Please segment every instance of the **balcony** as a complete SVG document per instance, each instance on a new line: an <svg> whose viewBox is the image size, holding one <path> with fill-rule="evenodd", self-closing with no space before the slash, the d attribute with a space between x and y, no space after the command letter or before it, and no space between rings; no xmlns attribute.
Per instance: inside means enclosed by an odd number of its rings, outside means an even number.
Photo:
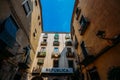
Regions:
<svg viewBox="0 0 120 80"><path fill-rule="evenodd" d="M46 56L46 52L38 52L37 58L38 57L45 57Z"/></svg>
<svg viewBox="0 0 120 80"><path fill-rule="evenodd" d="M66 46L72 46L72 40L67 40L65 43Z"/></svg>
<svg viewBox="0 0 120 80"><path fill-rule="evenodd" d="M16 41L16 34L18 30L18 26L12 16L9 16L7 19L5 19L5 21L2 23L2 26L0 25L0 40L3 41L8 47L13 48L14 45ZM1 28L2 27L2 28Z"/></svg>
<svg viewBox="0 0 120 80"><path fill-rule="evenodd" d="M47 42L43 41L41 42L41 46L47 46Z"/></svg>
<svg viewBox="0 0 120 80"><path fill-rule="evenodd" d="M37 64L40 65L41 65L45 62L44 61L43 59L38 59L38 60Z"/></svg>
<svg viewBox="0 0 120 80"><path fill-rule="evenodd" d="M68 52L67 50L66 55L66 57L69 58L74 58L74 52Z"/></svg>
<svg viewBox="0 0 120 80"><path fill-rule="evenodd" d="M60 53L58 52L53 52L52 54L52 58L59 58L60 57Z"/></svg>
<svg viewBox="0 0 120 80"><path fill-rule="evenodd" d="M67 48L66 57L70 58L74 57L74 51L73 53L71 48Z"/></svg>
<svg viewBox="0 0 120 80"><path fill-rule="evenodd" d="M27 56L24 56L22 61L17 63L19 64L18 65L20 69L25 69L23 70L30 68L31 66L31 60L30 55L25 55Z"/></svg>
<svg viewBox="0 0 120 80"><path fill-rule="evenodd" d="M59 46L59 41L54 41L53 44L53 46Z"/></svg>
<svg viewBox="0 0 120 80"><path fill-rule="evenodd" d="M48 36L49 35L45 34L44 33L43 38L48 38Z"/></svg>
<svg viewBox="0 0 120 80"><path fill-rule="evenodd" d="M59 34L55 34L54 37L54 39L59 39Z"/></svg>
<svg viewBox="0 0 120 80"><path fill-rule="evenodd" d="M87 28L89 23L88 19L83 16L82 15L80 22L79 20L80 26L80 30L79 28L80 35L83 35L85 32Z"/></svg>
<svg viewBox="0 0 120 80"><path fill-rule="evenodd" d="M36 69L34 66L32 73L32 75L39 75L41 71L41 68L37 67Z"/></svg>
<svg viewBox="0 0 120 80"><path fill-rule="evenodd" d="M66 34L65 39L70 39L70 38L69 34Z"/></svg>

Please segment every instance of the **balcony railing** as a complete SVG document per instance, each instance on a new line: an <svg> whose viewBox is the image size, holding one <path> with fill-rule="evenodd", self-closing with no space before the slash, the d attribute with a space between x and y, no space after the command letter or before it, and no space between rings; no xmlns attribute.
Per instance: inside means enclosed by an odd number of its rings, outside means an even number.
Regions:
<svg viewBox="0 0 120 80"><path fill-rule="evenodd" d="M48 38L48 35L43 35L43 38Z"/></svg>
<svg viewBox="0 0 120 80"><path fill-rule="evenodd" d="M67 35L66 34L65 39L70 39L70 37L71 36Z"/></svg>
<svg viewBox="0 0 120 80"><path fill-rule="evenodd" d="M53 52L52 54L52 58L59 58L60 57L60 53L58 52Z"/></svg>
<svg viewBox="0 0 120 80"><path fill-rule="evenodd" d="M59 46L59 41L54 41L53 44L53 46Z"/></svg>
<svg viewBox="0 0 120 80"><path fill-rule="evenodd" d="M74 52L68 52L67 50L66 55L66 57L71 58L75 57Z"/></svg>
<svg viewBox="0 0 120 80"><path fill-rule="evenodd" d="M41 65L45 62L44 61L43 59L38 59L38 60L37 64L40 65Z"/></svg>
<svg viewBox="0 0 120 80"><path fill-rule="evenodd" d="M46 52L38 52L37 58L38 57L45 57L46 56Z"/></svg>
<svg viewBox="0 0 120 80"><path fill-rule="evenodd" d="M47 42L43 41L41 42L41 46L47 46Z"/></svg>
<svg viewBox="0 0 120 80"><path fill-rule="evenodd" d="M37 67L39 68L33 68L32 75L39 75L41 71L41 68Z"/></svg>
<svg viewBox="0 0 120 80"><path fill-rule="evenodd" d="M65 43L66 46L72 46L72 41L71 40L67 40Z"/></svg>

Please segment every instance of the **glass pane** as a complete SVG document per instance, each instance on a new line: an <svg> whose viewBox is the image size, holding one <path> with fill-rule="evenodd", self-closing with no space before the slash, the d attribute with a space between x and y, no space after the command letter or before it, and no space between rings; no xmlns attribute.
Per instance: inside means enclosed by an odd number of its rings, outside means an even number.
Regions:
<svg viewBox="0 0 120 80"><path fill-rule="evenodd" d="M26 1L26 2L23 6L25 10L25 12L27 15L30 11L30 9L28 1Z"/></svg>
<svg viewBox="0 0 120 80"><path fill-rule="evenodd" d="M54 48L54 52L58 52L58 48Z"/></svg>

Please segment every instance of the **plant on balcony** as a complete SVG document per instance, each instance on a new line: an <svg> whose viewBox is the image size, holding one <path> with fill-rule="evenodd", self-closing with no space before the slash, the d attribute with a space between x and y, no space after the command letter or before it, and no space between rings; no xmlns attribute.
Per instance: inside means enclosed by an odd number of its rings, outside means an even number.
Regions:
<svg viewBox="0 0 120 80"><path fill-rule="evenodd" d="M44 61L43 59L38 59L38 60L37 64L40 65L41 65L45 62Z"/></svg>
<svg viewBox="0 0 120 80"><path fill-rule="evenodd" d="M46 46L47 44L47 42L43 41L41 43L42 46Z"/></svg>
<svg viewBox="0 0 120 80"><path fill-rule="evenodd" d="M45 57L46 56L46 52L38 52L37 58L38 57Z"/></svg>
<svg viewBox="0 0 120 80"><path fill-rule="evenodd" d="M74 53L72 52L66 52L66 57L74 57Z"/></svg>
<svg viewBox="0 0 120 80"><path fill-rule="evenodd" d="M59 52L57 53L53 52L52 54L52 58L59 58L60 56Z"/></svg>

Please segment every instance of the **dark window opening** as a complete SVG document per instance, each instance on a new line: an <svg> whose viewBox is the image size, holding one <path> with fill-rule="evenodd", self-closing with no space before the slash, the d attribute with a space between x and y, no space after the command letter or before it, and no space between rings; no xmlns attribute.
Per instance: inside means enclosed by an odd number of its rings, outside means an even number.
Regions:
<svg viewBox="0 0 120 80"><path fill-rule="evenodd" d="M26 15L28 15L28 14L31 10L29 4L29 2L27 0L23 5L24 10Z"/></svg>
<svg viewBox="0 0 120 80"><path fill-rule="evenodd" d="M88 55L85 45L84 41L82 41L81 46L80 44L82 51L82 52L84 56L85 57L89 56Z"/></svg>
<svg viewBox="0 0 120 80"><path fill-rule="evenodd" d="M7 43L7 46L12 48L13 47L15 42L16 42L16 34L18 30L19 29L17 24L15 20L14 20L12 16L9 16L3 23L3 27L1 32L0 33L0 38L6 45Z"/></svg>
<svg viewBox="0 0 120 80"><path fill-rule="evenodd" d="M96 67L93 68L89 70L88 69L91 80L100 80L99 74L98 73Z"/></svg>
<svg viewBox="0 0 120 80"><path fill-rule="evenodd" d="M80 29L79 30L81 35L83 35L85 32L89 23L90 22L86 19L88 18L86 18L83 16L82 16L79 22L80 24Z"/></svg>
<svg viewBox="0 0 120 80"><path fill-rule="evenodd" d="M46 38L45 40L44 38L44 42L47 42Z"/></svg>
<svg viewBox="0 0 120 80"><path fill-rule="evenodd" d="M53 60L53 67L59 67L59 61L57 60Z"/></svg>
<svg viewBox="0 0 120 80"><path fill-rule="evenodd" d="M68 64L69 68L74 68L73 60L68 60Z"/></svg>
<svg viewBox="0 0 120 80"><path fill-rule="evenodd" d="M75 37L75 49L79 48L78 47L78 41L76 35Z"/></svg>
<svg viewBox="0 0 120 80"><path fill-rule="evenodd" d="M37 4L37 0L35 0L35 4L37 7L38 2Z"/></svg>
<svg viewBox="0 0 120 80"><path fill-rule="evenodd" d="M76 10L76 14L77 16L76 20L78 20L80 15L81 9L77 8Z"/></svg>
<svg viewBox="0 0 120 80"><path fill-rule="evenodd" d="M108 72L108 78L107 76L108 80L120 80L120 67L119 66L117 67L112 67Z"/></svg>

